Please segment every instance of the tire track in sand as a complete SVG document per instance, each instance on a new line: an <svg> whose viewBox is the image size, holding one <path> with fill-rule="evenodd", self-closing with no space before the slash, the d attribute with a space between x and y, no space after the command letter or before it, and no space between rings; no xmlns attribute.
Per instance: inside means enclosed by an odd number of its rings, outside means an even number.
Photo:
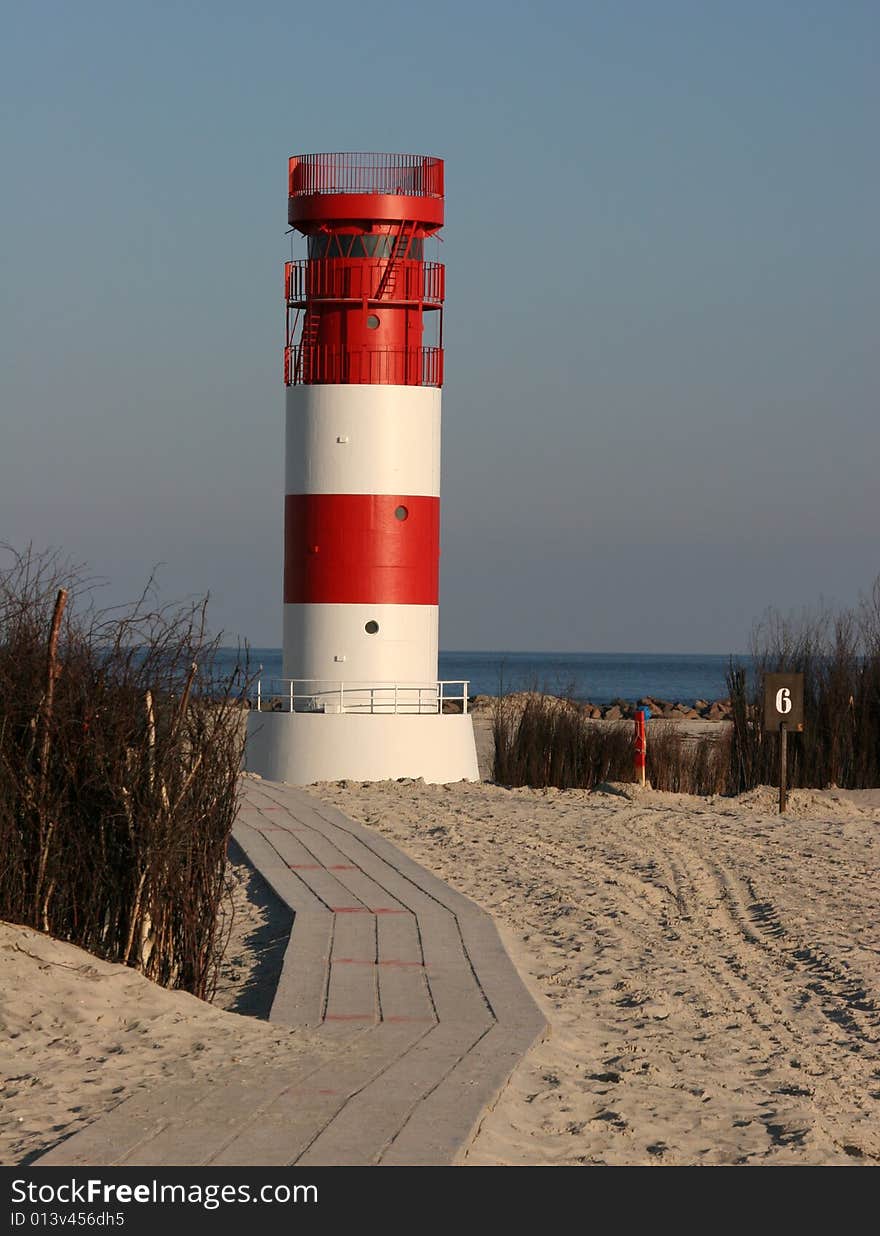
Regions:
<svg viewBox="0 0 880 1236"><path fill-rule="evenodd" d="M841 1048L857 1056L863 1044L876 1045L876 1001L867 994L865 983L846 975L816 944L794 940L772 898L757 894L754 882L739 876L716 856L708 856L664 835L664 842L677 857L682 869L682 885L693 889L693 913L726 949L719 957L732 977L731 985L742 992L744 1010L771 1046L798 1060L799 1068L813 1078L833 1077L831 1088L814 1081L810 1096L826 1136L853 1157L880 1158L880 1135L869 1129L859 1142L842 1131L835 1110L842 1093L859 1108L873 1075L852 1077L850 1069L842 1069ZM819 1012L843 1032L850 1041L830 1044L806 1035L784 1008L784 996L800 978L806 990L820 996ZM863 1025L853 1014L862 1011L869 1020ZM713 971L713 963L704 957L704 966ZM798 1094L804 1088L794 1086L788 1092Z"/></svg>

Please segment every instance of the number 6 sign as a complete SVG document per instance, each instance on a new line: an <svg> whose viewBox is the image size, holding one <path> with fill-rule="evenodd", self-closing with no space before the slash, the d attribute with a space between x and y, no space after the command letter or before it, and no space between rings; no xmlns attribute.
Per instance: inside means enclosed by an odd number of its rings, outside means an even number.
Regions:
<svg viewBox="0 0 880 1236"><path fill-rule="evenodd" d="M803 673L776 673L764 675L764 730L779 732L782 723L788 731L802 731L804 722L803 711Z"/></svg>
<svg viewBox="0 0 880 1236"><path fill-rule="evenodd" d="M802 673L774 673L764 675L764 730L780 733L779 812L784 813L787 805L787 735L789 731L804 731L804 690Z"/></svg>

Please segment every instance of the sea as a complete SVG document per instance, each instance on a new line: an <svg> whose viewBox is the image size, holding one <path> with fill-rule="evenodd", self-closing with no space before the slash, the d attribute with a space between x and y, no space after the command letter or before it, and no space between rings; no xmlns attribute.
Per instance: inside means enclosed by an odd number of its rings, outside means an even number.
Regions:
<svg viewBox="0 0 880 1236"><path fill-rule="evenodd" d="M633 702L646 696L670 702L691 703L698 699L712 701L728 697L725 676L732 662L729 655L620 653L566 653L487 651L441 651L439 657L439 679L455 681L468 680L468 695L492 695L532 689L602 705L621 699ZM282 654L279 648L250 648L249 653L251 672L259 668L263 679L282 679ZM215 669L222 674L233 669L239 653L233 649L220 649ZM735 663L749 669L749 657L733 657Z"/></svg>

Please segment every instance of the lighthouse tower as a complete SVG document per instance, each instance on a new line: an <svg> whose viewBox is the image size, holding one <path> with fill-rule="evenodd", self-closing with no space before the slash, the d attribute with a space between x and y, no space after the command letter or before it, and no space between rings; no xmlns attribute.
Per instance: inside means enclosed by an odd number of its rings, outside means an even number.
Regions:
<svg viewBox="0 0 880 1236"><path fill-rule="evenodd" d="M444 267L424 259L426 243L443 225L443 162L426 156L348 153L296 156L289 161L288 223L306 239L308 258L285 264L286 333L285 337L286 435L283 680L261 684L257 709L249 714L247 766L262 775L300 785L320 780L420 777L433 782L478 778L471 716L467 712L467 684L438 681L439 503Z"/></svg>

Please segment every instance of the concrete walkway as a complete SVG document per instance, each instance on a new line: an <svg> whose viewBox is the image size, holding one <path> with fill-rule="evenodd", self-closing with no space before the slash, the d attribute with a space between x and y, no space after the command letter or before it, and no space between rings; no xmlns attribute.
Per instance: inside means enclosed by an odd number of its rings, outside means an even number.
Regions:
<svg viewBox="0 0 880 1236"><path fill-rule="evenodd" d="M335 1040L333 1055L289 1077L272 1068L232 1072L208 1088L203 1083L136 1094L37 1161L47 1165L266 1165L445 1165L459 1160L521 1057L545 1032L546 1024L511 963L490 917L381 837L302 790L278 783L247 779L234 839L296 917L269 1019L283 1024L316 1027Z"/></svg>

